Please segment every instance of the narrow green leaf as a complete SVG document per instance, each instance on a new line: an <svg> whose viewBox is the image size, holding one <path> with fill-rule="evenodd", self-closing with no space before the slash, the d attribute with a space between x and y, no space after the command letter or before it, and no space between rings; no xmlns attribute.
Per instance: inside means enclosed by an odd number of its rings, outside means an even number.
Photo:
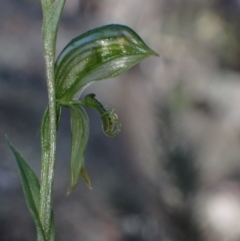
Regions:
<svg viewBox="0 0 240 241"><path fill-rule="evenodd" d="M25 197L28 206L32 217L35 223L37 231L37 236L39 241L48 241L45 237L43 229L41 223L39 219L38 211L39 205L40 191L40 187L38 179L33 171L30 166L29 166L21 155L15 148L12 144L8 139L6 136L8 144L16 159L16 161L20 175L21 180Z"/></svg>
<svg viewBox="0 0 240 241"><path fill-rule="evenodd" d="M109 137L113 137L120 133L121 129L121 123L119 123L117 114L114 111L114 109L110 110L107 110L101 103L100 101L95 98L95 94L87 94L81 102L86 106L90 108L92 108L98 111L100 115L102 122L102 127L105 134Z"/></svg>
<svg viewBox="0 0 240 241"><path fill-rule="evenodd" d="M48 107L45 111L42 121L41 126L41 138L42 156L42 170L41 175L42 173L41 180L46 179L48 175L48 171L47 165L49 158L49 150L50 146L49 133L49 123L50 125L49 118L49 110ZM45 164L46 162L46 166Z"/></svg>
<svg viewBox="0 0 240 241"><path fill-rule="evenodd" d="M81 170L81 175L85 182L88 187L88 188L92 189L91 183L85 167L85 163L83 162Z"/></svg>
<svg viewBox="0 0 240 241"><path fill-rule="evenodd" d="M144 59L152 55L158 56L158 54L151 50L135 32L127 26L121 25L115 25L113 24L100 27L89 31L77 37L70 41L60 54L55 63L56 95L57 99L70 100L78 94L85 87L95 81L117 76L126 71L134 65Z"/></svg>
<svg viewBox="0 0 240 241"><path fill-rule="evenodd" d="M49 108L47 107L44 114L41 125L41 137L42 155L42 163L45 163L48 159L50 142L49 137ZM61 116L61 111L62 107L60 105L56 104L57 128L58 128L60 122Z"/></svg>
<svg viewBox="0 0 240 241"><path fill-rule="evenodd" d="M51 214L51 218L50 233L50 241L54 241L55 239L55 228L54 215L53 210Z"/></svg>
<svg viewBox="0 0 240 241"><path fill-rule="evenodd" d="M68 190L67 195L69 195L73 190L76 186L80 175L81 173L85 181L89 188L91 188L91 186L89 178L85 169L84 162L84 155L89 135L89 122L88 117L85 111L81 106L71 105L69 106L71 118L71 132L72 138L71 143L71 181L70 186Z"/></svg>
<svg viewBox="0 0 240 241"><path fill-rule="evenodd" d="M50 149L49 128L50 123L49 120L49 108L47 107L44 114L41 125L41 137L42 157L42 169L41 174L42 190L40 194L41 195L46 199L44 203L45 203L49 200L47 200L47 196L45 192L47 187L49 172L48 173L49 167L49 153ZM50 227L46 227L50 233L49 235L52 241L54 240L55 233L54 220L53 216L53 212L52 210L52 214ZM57 123L57 128L58 126L60 121L61 113L61 108L58 104L56 107Z"/></svg>

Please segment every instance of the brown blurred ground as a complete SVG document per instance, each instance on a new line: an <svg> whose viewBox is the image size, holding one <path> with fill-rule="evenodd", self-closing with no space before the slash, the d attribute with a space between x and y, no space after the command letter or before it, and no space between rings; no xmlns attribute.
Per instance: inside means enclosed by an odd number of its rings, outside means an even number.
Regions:
<svg viewBox="0 0 240 241"><path fill-rule="evenodd" d="M117 79L104 81L88 88L86 92L94 92L102 102L115 107L123 126L123 131L118 137L111 139L104 136L98 116L93 112L89 111L91 123L91 134L86 156L87 169L92 180L93 190L89 191L82 181L72 195L65 197L69 181L69 156L70 142L68 114L65 110L61 123L58 139L58 159L56 174L54 205L57 233L56 240L113 241L240 241L240 73L240 0L124 0L120 1L114 0L67 0L58 38L58 53L70 39L91 28L110 23L126 24L136 30L149 46L160 54L160 58L150 58ZM42 15L39 1L19 0L2 0L0 4L0 175L0 241L26 241L35 239L35 230L24 199L16 166L12 155L8 149L4 136L6 133L39 176L40 172L40 157L39 128L42 116L47 100L42 52L41 27Z"/></svg>

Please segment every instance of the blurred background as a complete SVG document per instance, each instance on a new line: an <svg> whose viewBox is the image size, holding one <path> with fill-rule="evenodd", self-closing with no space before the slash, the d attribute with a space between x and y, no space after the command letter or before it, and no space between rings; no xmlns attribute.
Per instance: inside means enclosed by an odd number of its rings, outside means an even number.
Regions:
<svg viewBox="0 0 240 241"><path fill-rule="evenodd" d="M92 28L111 23L118 23L127 25L134 29L150 47L160 54L160 58L151 57L114 80L107 80L94 84L86 90L83 94L94 92L99 100L107 106L114 106L122 125L122 131L116 138L108 138L103 134L99 117L94 111L89 110L91 130L89 142L86 153L86 167L92 182L93 189L89 190L81 179L76 189L70 196L66 196L69 180L70 130L68 112L64 110L58 135L58 157L56 169L54 204L56 224L56 240L88 241L240 241L240 235L240 30L240 0L233 0L67 0L58 35L57 54L74 37ZM39 132L42 115L47 104L47 97L41 35L42 14L39 0L1 0L0 9L0 241L26 241L35 240L35 228L26 205L15 160L6 143L4 135L8 135L10 139L40 177L40 137Z"/></svg>

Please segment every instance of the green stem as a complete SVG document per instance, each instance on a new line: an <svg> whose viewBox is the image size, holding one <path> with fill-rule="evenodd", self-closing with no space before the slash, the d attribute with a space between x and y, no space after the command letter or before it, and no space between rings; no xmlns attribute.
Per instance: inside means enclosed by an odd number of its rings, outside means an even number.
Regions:
<svg viewBox="0 0 240 241"><path fill-rule="evenodd" d="M48 93L48 111L46 114L47 116L45 117L48 122L47 125L47 134L42 136L43 140L41 142L48 143L48 147L43 151L42 156L41 183L40 192L40 200L39 215L42 226L47 240L51 240L51 229L52 209L53 186L54 180L54 173L56 158L56 120L56 106L54 72L55 46L55 41L52 41L53 38L51 34L43 34L44 49L44 53L46 65L46 77ZM54 0L42 0L43 15L46 19L46 15L52 4Z"/></svg>
<svg viewBox="0 0 240 241"><path fill-rule="evenodd" d="M41 0L42 7L43 11L43 16L44 18L47 11L48 11L54 1L55 0Z"/></svg>
<svg viewBox="0 0 240 241"><path fill-rule="evenodd" d="M57 124L56 117L56 106L55 93L54 74L52 62L48 60L51 59L46 57L46 64L47 80L48 94L49 104L48 106L49 110L46 117L49 122L48 127L49 133L47 133L48 136L43 135L46 140L41 140L44 142L49 143L49 147L47 149L47 153L42 153L43 156L42 161L41 181L40 196L40 203L39 214L42 225L47 238L50 234L50 229L52 210L53 182L54 184L54 173L56 158L56 122ZM50 56L46 54L46 56Z"/></svg>
<svg viewBox="0 0 240 241"><path fill-rule="evenodd" d="M44 115L41 133L42 133L41 139L42 145L42 165L41 176L40 197L39 216L45 235L47 241L53 241L54 237L54 226L52 208L53 185L54 181L54 173L56 158L56 138L57 124L56 105L56 101L54 69L55 52L56 44L56 39L60 17L66 0L41 0L42 4L43 14L43 31L44 53L46 65L46 71L48 94L48 109Z"/></svg>
<svg viewBox="0 0 240 241"><path fill-rule="evenodd" d="M84 102L80 100L68 101L61 100L57 100L57 103L61 106L70 107L68 106L77 105L84 105Z"/></svg>

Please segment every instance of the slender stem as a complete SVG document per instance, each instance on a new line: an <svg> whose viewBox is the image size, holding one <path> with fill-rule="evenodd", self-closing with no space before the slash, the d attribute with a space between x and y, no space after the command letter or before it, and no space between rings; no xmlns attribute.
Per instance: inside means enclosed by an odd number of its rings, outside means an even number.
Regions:
<svg viewBox="0 0 240 241"><path fill-rule="evenodd" d="M54 73L55 46L55 42L51 39L53 35L45 34L43 39L44 43L44 52L46 67L46 77L48 93L48 112L46 113L47 127L46 134L41 137L45 140L42 140L43 143L47 143L47 148L43 151L42 156L41 183L40 192L40 198L39 217L47 240L51 240L50 239L52 212L52 199L53 193L54 173L56 158L56 108ZM46 14L54 0L42 0L43 16L46 17Z"/></svg>
<svg viewBox="0 0 240 241"><path fill-rule="evenodd" d="M52 207L53 188L56 157L57 112L55 87L54 66L56 42L56 38L58 30L59 22L64 5L66 0L41 0L42 4L43 16L43 31L44 53L46 65L46 71L48 94L48 108L45 114L43 119L41 131L42 153L42 164L41 177L40 196L39 217L45 234L46 240L53 241L54 237L54 227Z"/></svg>
<svg viewBox="0 0 240 241"><path fill-rule="evenodd" d="M55 89L54 78L53 61L50 55L46 53L48 51L45 51L46 54L46 65L47 79L48 95L49 103L48 108L49 110L47 114L50 115L46 117L49 122L49 129L48 127L49 132L47 137L44 137L48 140L43 140L49 144L47 153L43 153L42 164L41 180L40 197L40 203L39 214L42 225L45 232L48 237L50 232L52 209L53 184L54 182L54 173L56 158L56 122L57 124L56 117L56 110Z"/></svg>
<svg viewBox="0 0 240 241"><path fill-rule="evenodd" d="M41 0L43 12L43 17L45 17L45 15L48 10L54 1L55 0Z"/></svg>
<svg viewBox="0 0 240 241"><path fill-rule="evenodd" d="M61 100L57 100L57 103L61 105L62 106L68 107L72 105L84 105L84 102L80 100L67 101Z"/></svg>

